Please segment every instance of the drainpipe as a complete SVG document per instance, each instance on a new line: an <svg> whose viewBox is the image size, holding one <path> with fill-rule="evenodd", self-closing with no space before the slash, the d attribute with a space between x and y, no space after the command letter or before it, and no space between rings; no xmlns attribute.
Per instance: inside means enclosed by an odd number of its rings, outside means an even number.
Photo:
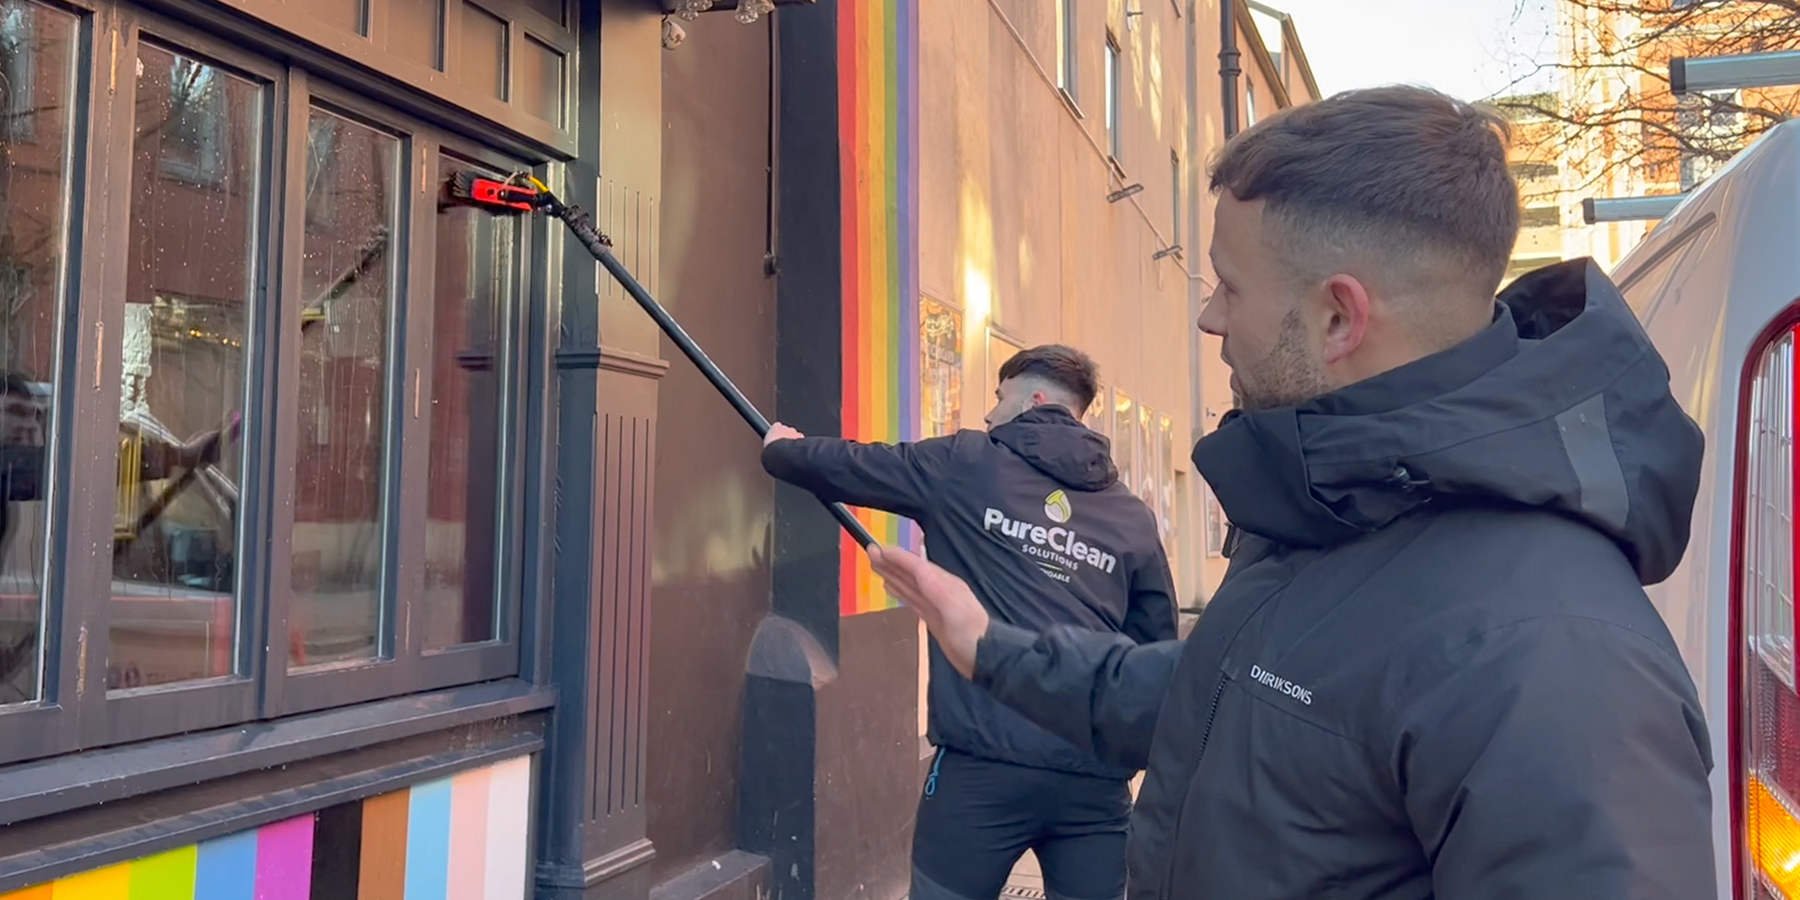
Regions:
<svg viewBox="0 0 1800 900"><path fill-rule="evenodd" d="M1234 13L1237 0L1221 0L1221 49L1219 53L1224 136L1228 139L1238 133L1238 77L1241 72Z"/></svg>

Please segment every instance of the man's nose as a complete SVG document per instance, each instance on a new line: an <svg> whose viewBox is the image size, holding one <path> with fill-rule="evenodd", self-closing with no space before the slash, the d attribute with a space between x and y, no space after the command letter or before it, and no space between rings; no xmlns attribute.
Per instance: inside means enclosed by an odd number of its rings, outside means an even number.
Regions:
<svg viewBox="0 0 1800 900"><path fill-rule="evenodd" d="M1225 336L1223 317L1219 311L1218 305L1208 298L1201 311L1196 323L1197 327L1204 333L1215 336L1221 337Z"/></svg>

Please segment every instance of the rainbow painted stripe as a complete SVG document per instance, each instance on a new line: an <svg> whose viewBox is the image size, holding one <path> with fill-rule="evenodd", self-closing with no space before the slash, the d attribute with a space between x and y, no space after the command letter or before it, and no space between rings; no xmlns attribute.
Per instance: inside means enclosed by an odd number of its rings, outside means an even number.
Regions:
<svg viewBox="0 0 1800 900"><path fill-rule="evenodd" d="M838 111L843 257L842 410L843 436L854 440L891 442L917 439L920 433L917 218L917 0L859 0L838 4ZM896 605L869 570L867 559L846 535L840 556L840 613L850 615L891 608ZM916 548L920 538L916 524L888 514L857 511L878 541Z"/></svg>
<svg viewBox="0 0 1800 900"><path fill-rule="evenodd" d="M519 757L500 764L151 856L72 876L5 895L0 900L522 900L526 895L531 757Z"/></svg>

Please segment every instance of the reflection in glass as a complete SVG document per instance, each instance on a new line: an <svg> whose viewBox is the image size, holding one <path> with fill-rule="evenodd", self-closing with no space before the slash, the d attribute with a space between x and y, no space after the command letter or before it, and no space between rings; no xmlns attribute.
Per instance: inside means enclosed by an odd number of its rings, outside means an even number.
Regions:
<svg viewBox="0 0 1800 900"><path fill-rule="evenodd" d="M232 674L237 631L238 489L242 481L240 427L246 388L245 350L259 262L254 243L263 170L264 88L200 61L143 42L138 53L128 253L120 364L119 479L114 518L114 584L110 621L109 688L131 688Z"/></svg>
<svg viewBox="0 0 1800 900"><path fill-rule="evenodd" d="M71 163L70 112L75 106L74 74L76 18L30 2L0 2L0 147L0 706L40 699L47 542L47 448L54 430L53 384L55 379L57 328L63 301Z"/></svg>
<svg viewBox="0 0 1800 900"><path fill-rule="evenodd" d="M496 639L496 546L504 358L501 352L501 322L513 295L518 255L516 222L456 207L438 215L432 347L430 467L426 541L426 611L424 617L426 646L432 649Z"/></svg>
<svg viewBox="0 0 1800 900"><path fill-rule="evenodd" d="M299 309L300 328L290 614L301 639L290 646L290 664L305 665L374 657L377 651L383 560L382 498L389 318L395 284L388 241L396 233L401 192L399 139L315 108L309 116L304 242Z"/></svg>

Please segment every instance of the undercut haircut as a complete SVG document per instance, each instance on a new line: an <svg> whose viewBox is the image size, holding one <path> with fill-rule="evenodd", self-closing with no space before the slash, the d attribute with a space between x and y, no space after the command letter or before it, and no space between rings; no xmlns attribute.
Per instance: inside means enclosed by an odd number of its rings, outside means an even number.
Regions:
<svg viewBox="0 0 1800 900"><path fill-rule="evenodd" d="M1420 87L1394 86L1347 91L1317 102L1284 109L1239 133L1222 148L1210 167L1210 189L1215 193L1227 191L1240 202L1265 201L1264 221L1298 275L1328 277L1332 256L1366 258L1372 253L1392 264L1386 268L1400 279L1419 277L1441 284L1447 278L1475 281L1490 298L1508 268L1520 225L1520 197L1506 157L1511 131L1500 112Z"/></svg>
<svg viewBox="0 0 1800 900"><path fill-rule="evenodd" d="M1037 378L1065 393L1076 406L1070 411L1077 416L1083 415L1091 405L1098 391L1098 369L1092 359L1081 351L1065 345L1053 344L1034 347L1015 354L1000 367L998 377L1002 382L1016 378Z"/></svg>

